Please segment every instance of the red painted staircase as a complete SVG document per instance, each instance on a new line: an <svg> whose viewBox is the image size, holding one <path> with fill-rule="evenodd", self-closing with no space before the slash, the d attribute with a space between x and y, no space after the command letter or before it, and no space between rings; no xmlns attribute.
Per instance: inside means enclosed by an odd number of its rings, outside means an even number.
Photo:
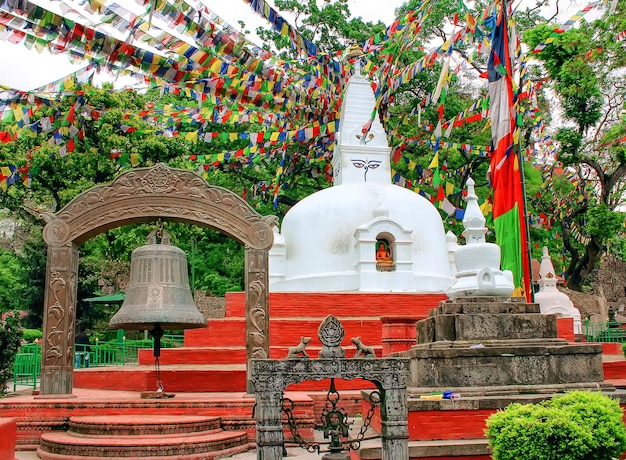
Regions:
<svg viewBox="0 0 626 460"><path fill-rule="evenodd" d="M69 418L69 431L44 433L41 437L37 455L44 460L66 460L127 458L148 459L213 459L226 457L250 449L248 437L245 431L222 431L220 417L178 416L161 416L118 415L116 416L78 416Z"/></svg>
<svg viewBox="0 0 626 460"><path fill-rule="evenodd" d="M381 317L408 317L417 319L428 315L429 310L436 307L446 296L434 294L405 294L333 293L270 293L270 358L281 359L286 358L289 347L297 345L303 335L313 338L306 349L312 358L316 358L322 345L317 337L318 327L327 315L332 314L340 320L345 330L344 347L348 356L352 356L356 351L349 339L359 336L363 343L374 348L379 356L383 354L384 342L383 336L384 328L391 330L381 322ZM224 318L210 318L207 327L185 331L184 348L162 349L160 359L160 373L163 384L167 392L238 392L246 390L245 313L245 293L226 293L226 313ZM152 350L139 350L139 366L82 369L74 372L74 387L114 390L147 391L156 390L156 377ZM291 386L287 390L327 390L328 383L311 381ZM361 381L336 382L339 390L373 388L371 384ZM415 338L414 321L410 328ZM396 342L390 342L392 349Z"/></svg>

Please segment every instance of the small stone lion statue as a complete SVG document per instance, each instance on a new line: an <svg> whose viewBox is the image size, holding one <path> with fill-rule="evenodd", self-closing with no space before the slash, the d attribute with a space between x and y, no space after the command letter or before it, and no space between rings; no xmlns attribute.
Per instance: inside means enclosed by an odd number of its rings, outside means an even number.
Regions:
<svg viewBox="0 0 626 460"><path fill-rule="evenodd" d="M356 352L353 358L360 357L372 357L370 358L376 357L374 349L372 347L362 344L360 337L355 337L350 340L356 346Z"/></svg>
<svg viewBox="0 0 626 460"><path fill-rule="evenodd" d="M287 358L295 358L302 357L309 358L309 356L305 349L307 345L311 340L311 337L306 337L302 336L300 343L296 346L290 347L288 350Z"/></svg>

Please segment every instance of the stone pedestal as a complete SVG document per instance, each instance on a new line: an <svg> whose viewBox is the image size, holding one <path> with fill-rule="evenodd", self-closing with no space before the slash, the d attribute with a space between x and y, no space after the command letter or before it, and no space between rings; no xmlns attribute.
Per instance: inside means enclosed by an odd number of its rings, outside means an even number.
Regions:
<svg viewBox="0 0 626 460"><path fill-rule="evenodd" d="M430 317L417 323L417 345L408 351L392 354L411 358L411 382L409 386L409 395L427 394L431 391L451 390L462 395L495 394L552 393L571 388L607 388L611 385L603 385L602 348L599 344L573 344L557 337L556 317L552 315L541 315L538 304L527 303L520 299L504 299L495 297L456 298L441 302L439 307L430 312Z"/></svg>

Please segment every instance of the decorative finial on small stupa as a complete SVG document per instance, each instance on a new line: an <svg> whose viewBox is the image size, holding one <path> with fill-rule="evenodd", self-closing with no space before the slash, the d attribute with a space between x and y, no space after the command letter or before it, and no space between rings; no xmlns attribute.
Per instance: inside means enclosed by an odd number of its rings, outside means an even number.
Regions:
<svg viewBox="0 0 626 460"><path fill-rule="evenodd" d="M538 281L540 287L545 288L552 288L556 291L557 281L555 274L555 270L550 257L548 249L545 245L542 249L542 258L539 271L540 277Z"/></svg>
<svg viewBox="0 0 626 460"><path fill-rule="evenodd" d="M359 46L354 39L346 51L345 57L346 61L356 58L354 66L354 75L359 76L361 75L361 65L360 58L365 55L363 51L361 46Z"/></svg>
<svg viewBox="0 0 626 460"><path fill-rule="evenodd" d="M463 224L465 229L463 233L467 244L484 243L487 230L485 226L486 220L478 204L478 199L474 188L475 182L470 176L466 182L467 188L467 195L463 198L467 203L467 205L463 220Z"/></svg>

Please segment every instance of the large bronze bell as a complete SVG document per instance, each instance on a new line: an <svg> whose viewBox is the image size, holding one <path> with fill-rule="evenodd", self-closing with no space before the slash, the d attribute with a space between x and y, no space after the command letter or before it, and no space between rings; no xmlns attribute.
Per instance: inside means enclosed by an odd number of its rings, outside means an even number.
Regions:
<svg viewBox="0 0 626 460"><path fill-rule="evenodd" d="M130 277L124 301L119 311L110 319L109 326L115 328L142 330L173 330L204 327L208 324L205 318L195 305L189 284L186 255L183 250L170 244L170 236L160 228L150 233L147 244L139 247L132 252ZM156 241L160 238L160 244Z"/></svg>

